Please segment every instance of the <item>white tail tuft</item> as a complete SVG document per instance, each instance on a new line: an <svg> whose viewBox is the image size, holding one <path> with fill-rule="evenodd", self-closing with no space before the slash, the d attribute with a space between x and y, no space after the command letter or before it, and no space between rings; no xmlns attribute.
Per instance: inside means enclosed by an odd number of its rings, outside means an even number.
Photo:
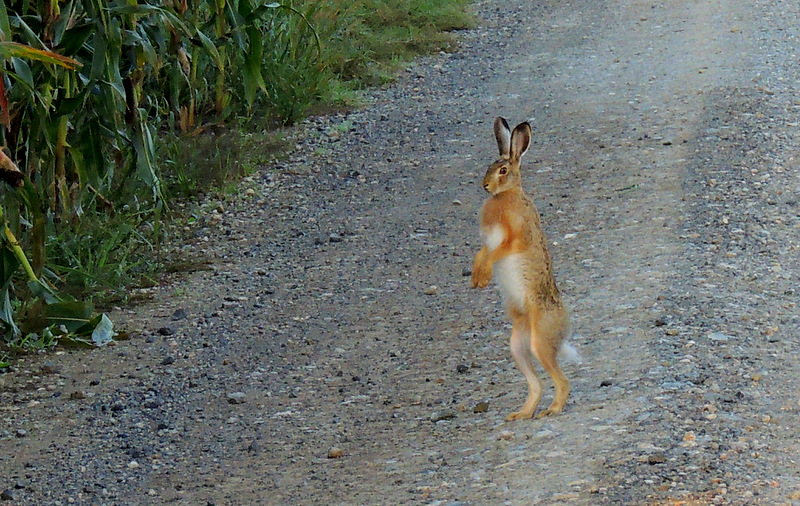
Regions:
<svg viewBox="0 0 800 506"><path fill-rule="evenodd" d="M562 343L557 356L565 362L574 363L579 365L582 363L582 359L578 351L573 345L566 341L562 342Z"/></svg>

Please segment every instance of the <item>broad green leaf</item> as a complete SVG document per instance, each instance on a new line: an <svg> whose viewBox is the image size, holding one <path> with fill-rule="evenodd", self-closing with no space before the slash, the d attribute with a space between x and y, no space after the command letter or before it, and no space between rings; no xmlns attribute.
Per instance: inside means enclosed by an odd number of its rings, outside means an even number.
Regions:
<svg viewBox="0 0 800 506"><path fill-rule="evenodd" d="M28 282L28 286L35 298L40 298L49 304L56 304L61 302L61 299L51 287L40 280Z"/></svg>
<svg viewBox="0 0 800 506"><path fill-rule="evenodd" d="M202 31L198 30L197 34L201 41L202 45L218 69L222 70L224 66L218 50L214 44Z"/></svg>
<svg viewBox="0 0 800 506"><path fill-rule="evenodd" d="M34 85L33 76L30 67L23 59L16 57L11 59L17 77L31 89L33 89Z"/></svg>
<svg viewBox="0 0 800 506"><path fill-rule="evenodd" d="M49 303L44 306L44 315L49 324L57 326L62 325L72 332L83 326L92 319L92 315L94 312L94 305L88 302L72 301L64 302Z"/></svg>
<svg viewBox="0 0 800 506"><path fill-rule="evenodd" d="M4 0L0 0L0 41L4 41L10 39L12 34L10 27L8 15Z"/></svg>
<svg viewBox="0 0 800 506"><path fill-rule="evenodd" d="M16 256L8 249L4 247L0 251L0 281L2 288L2 307L0 307L0 318L7 326L15 337L20 336L20 330L15 323L14 314L14 310L10 300L10 289L11 279L13 275L20 266L20 263Z"/></svg>
<svg viewBox="0 0 800 506"><path fill-rule="evenodd" d="M90 24L84 24L82 25L75 26L65 31L59 43L56 47L60 49L62 55L71 56L79 52L83 46L91 37L94 34L95 26Z"/></svg>
<svg viewBox="0 0 800 506"><path fill-rule="evenodd" d="M106 50L108 42L105 36L102 32L98 31L94 33L93 46L93 54L91 70L89 78L91 83L97 82L104 75L106 60Z"/></svg>
<svg viewBox="0 0 800 506"><path fill-rule="evenodd" d="M261 71L263 52L263 46L260 33L255 27L249 27L247 31L249 40L249 51L245 53L244 76L243 82L245 89L245 98L249 107L253 104L257 90L260 89L266 93L266 86Z"/></svg>

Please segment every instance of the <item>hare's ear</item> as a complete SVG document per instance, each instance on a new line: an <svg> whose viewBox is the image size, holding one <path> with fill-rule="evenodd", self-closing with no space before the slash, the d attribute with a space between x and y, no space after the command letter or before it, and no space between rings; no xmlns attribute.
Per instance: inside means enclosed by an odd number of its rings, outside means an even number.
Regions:
<svg viewBox="0 0 800 506"><path fill-rule="evenodd" d="M497 117L494 123L494 131L497 142L499 153L502 158L507 158L510 156L511 138L511 130L506 120L501 117Z"/></svg>
<svg viewBox="0 0 800 506"><path fill-rule="evenodd" d="M531 143L532 133L530 123L524 122L516 126L511 134L510 145L510 159L513 160L519 161L527 151Z"/></svg>

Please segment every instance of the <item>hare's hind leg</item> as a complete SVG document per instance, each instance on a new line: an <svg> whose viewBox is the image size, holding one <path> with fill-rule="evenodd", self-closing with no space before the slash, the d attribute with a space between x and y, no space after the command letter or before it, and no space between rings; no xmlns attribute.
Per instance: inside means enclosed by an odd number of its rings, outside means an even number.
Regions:
<svg viewBox="0 0 800 506"><path fill-rule="evenodd" d="M525 376L528 386L528 396L524 405L518 412L513 412L504 419L508 421L532 418L541 398L543 388L541 380L537 375L533 366L531 344L531 329L527 317L520 315L514 315L513 320L512 332L510 343L512 355L518 368Z"/></svg>
<svg viewBox="0 0 800 506"><path fill-rule="evenodd" d="M553 342L546 339L542 339L540 335L532 334L533 338L531 343L533 352L543 367L552 378L554 382L555 390L555 395L550 407L538 414L536 418L540 418L557 414L563 410L569 393L569 382L558 364L557 359L558 346L554 346Z"/></svg>

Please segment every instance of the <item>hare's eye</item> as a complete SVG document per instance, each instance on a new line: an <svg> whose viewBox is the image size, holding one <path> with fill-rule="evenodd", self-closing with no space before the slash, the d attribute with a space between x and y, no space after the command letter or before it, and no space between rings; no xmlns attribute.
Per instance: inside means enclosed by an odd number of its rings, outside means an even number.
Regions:
<svg viewBox="0 0 800 506"><path fill-rule="evenodd" d="M499 174L504 175L507 173L507 168L505 167L501 167L499 171Z"/></svg>

